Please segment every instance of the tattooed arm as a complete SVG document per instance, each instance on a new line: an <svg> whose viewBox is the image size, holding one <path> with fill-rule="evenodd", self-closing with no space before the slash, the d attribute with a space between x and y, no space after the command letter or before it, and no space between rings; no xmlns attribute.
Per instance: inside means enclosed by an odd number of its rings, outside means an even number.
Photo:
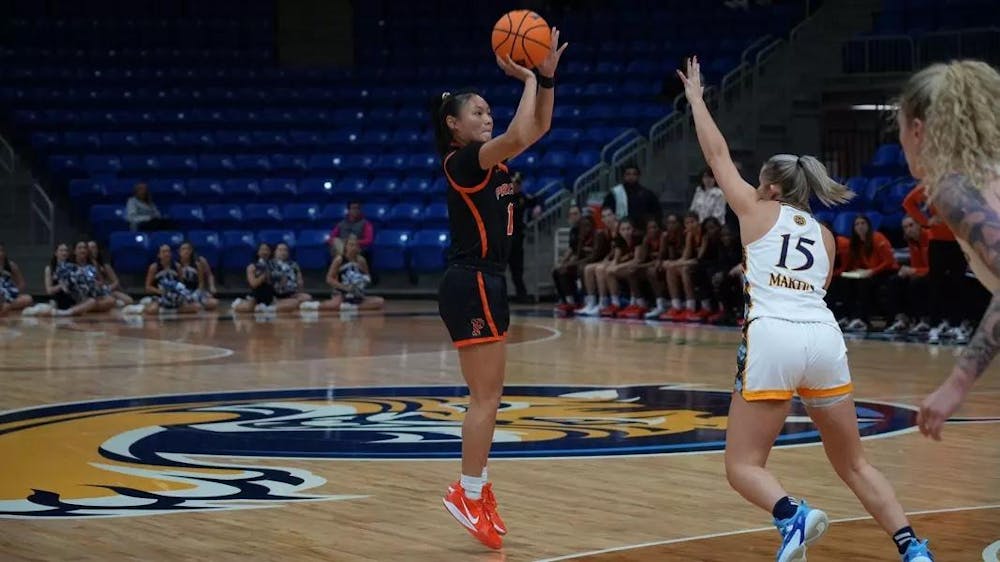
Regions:
<svg viewBox="0 0 1000 562"><path fill-rule="evenodd" d="M996 294L992 299L973 338L963 351L950 376L940 387L923 402L918 420L922 434L940 440L941 427L956 411L975 382L980 377L1000 350L1000 294ZM1000 208L990 205L983 193L962 175L950 175L943 179L937 189L934 202L940 214L958 237L965 241L979 259L995 274L1000 275Z"/></svg>

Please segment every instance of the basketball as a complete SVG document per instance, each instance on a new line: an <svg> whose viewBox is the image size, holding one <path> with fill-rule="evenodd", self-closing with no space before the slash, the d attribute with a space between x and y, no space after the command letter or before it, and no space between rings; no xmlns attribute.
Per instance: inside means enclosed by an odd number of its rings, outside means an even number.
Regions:
<svg viewBox="0 0 1000 562"><path fill-rule="evenodd" d="M509 56L512 60L521 65L532 69L536 67L543 61L550 51L551 30L546 21L535 12L528 10L514 10L503 15L496 23L492 32L492 48L496 55L502 58Z"/></svg>

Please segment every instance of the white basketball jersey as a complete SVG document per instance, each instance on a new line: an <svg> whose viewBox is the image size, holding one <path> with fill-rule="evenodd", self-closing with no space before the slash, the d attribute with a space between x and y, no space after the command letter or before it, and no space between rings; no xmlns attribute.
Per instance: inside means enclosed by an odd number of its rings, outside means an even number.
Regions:
<svg viewBox="0 0 1000 562"><path fill-rule="evenodd" d="M747 322L760 317L769 317L802 322L828 322L836 325L836 320L824 301L826 280L831 266L819 223L808 213L782 204L777 221L765 235L744 247L745 287L747 306L746 316Z"/></svg>

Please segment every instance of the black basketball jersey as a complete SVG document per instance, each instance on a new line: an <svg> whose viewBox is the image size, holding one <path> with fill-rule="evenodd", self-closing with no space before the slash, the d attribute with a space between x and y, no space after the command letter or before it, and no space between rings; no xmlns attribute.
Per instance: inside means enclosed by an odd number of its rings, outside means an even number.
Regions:
<svg viewBox="0 0 1000 562"><path fill-rule="evenodd" d="M507 166L501 163L484 172L479 166L479 152L484 143L474 142L462 147L451 150L443 159L443 166L449 185L447 199L451 237L451 247L449 251L449 262L471 263L483 262L495 268L505 268L510 253L511 237L514 232L515 195Z"/></svg>

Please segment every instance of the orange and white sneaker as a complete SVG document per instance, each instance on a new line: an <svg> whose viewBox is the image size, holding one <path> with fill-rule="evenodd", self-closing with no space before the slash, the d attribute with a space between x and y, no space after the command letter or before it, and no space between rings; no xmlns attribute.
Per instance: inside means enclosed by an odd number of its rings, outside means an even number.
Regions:
<svg viewBox="0 0 1000 562"><path fill-rule="evenodd" d="M494 528L499 535L507 535L507 529L504 522L497 511L497 502L492 490L492 483L487 483L483 486L482 493L483 504L487 515L493 524Z"/></svg>
<svg viewBox="0 0 1000 562"><path fill-rule="evenodd" d="M486 546L492 549L500 549L502 545L502 539L496 530L486 508L484 499L472 500L466 497L460 482L455 482L449 486L448 491L442 501L448 511L473 537Z"/></svg>

